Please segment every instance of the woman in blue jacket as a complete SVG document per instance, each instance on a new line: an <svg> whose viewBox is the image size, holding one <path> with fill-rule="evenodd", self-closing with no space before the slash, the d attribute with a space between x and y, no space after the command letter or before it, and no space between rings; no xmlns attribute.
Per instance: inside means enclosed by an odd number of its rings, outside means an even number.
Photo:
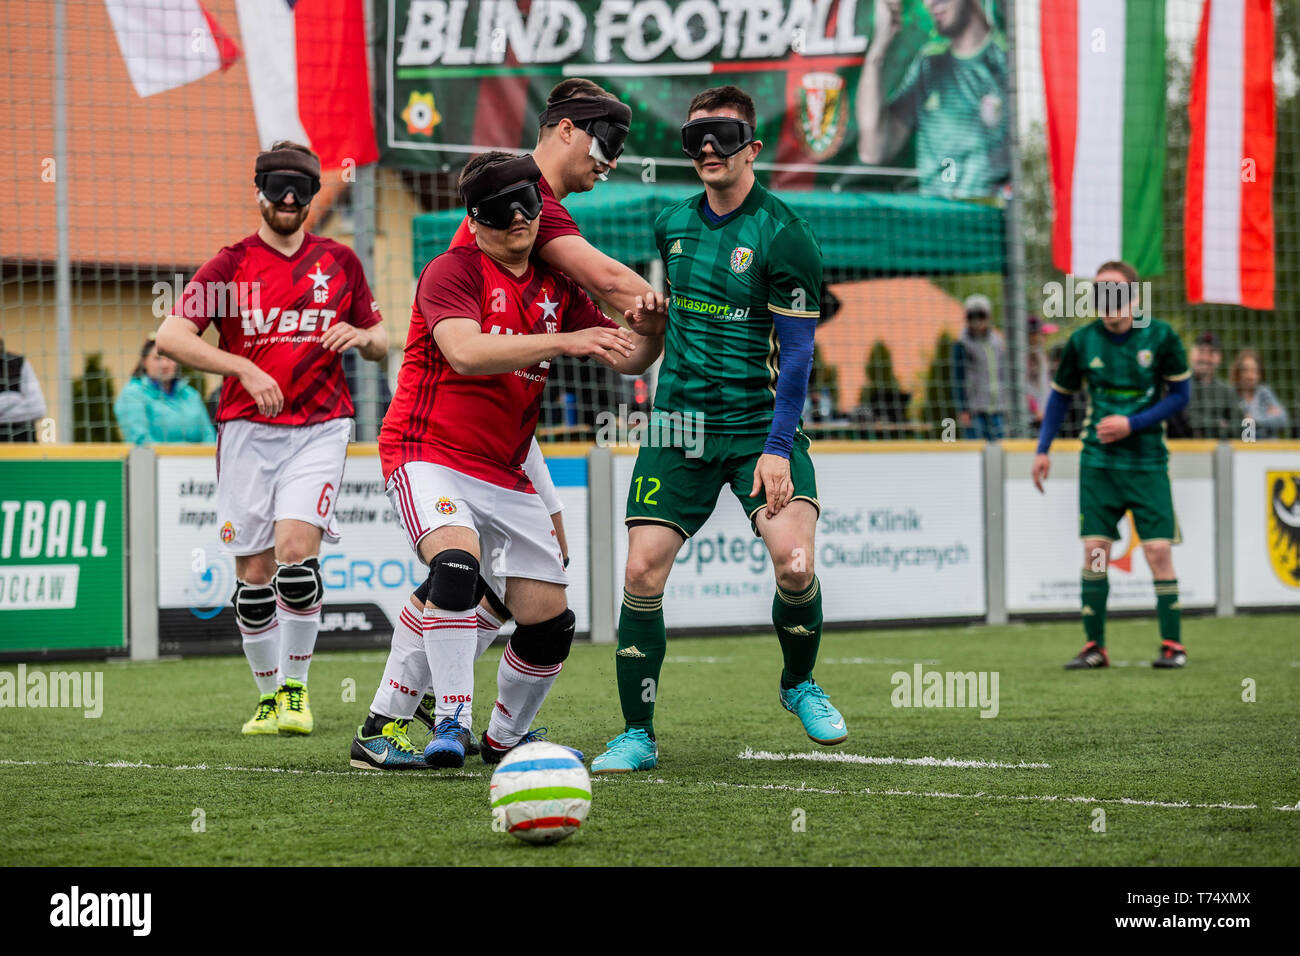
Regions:
<svg viewBox="0 0 1300 956"><path fill-rule="evenodd" d="M198 391L178 377L178 364L171 359L159 354L152 336L143 344L140 360L131 378L115 402L114 410L126 442L138 445L187 442L202 443L215 441L216 433L202 398Z"/></svg>

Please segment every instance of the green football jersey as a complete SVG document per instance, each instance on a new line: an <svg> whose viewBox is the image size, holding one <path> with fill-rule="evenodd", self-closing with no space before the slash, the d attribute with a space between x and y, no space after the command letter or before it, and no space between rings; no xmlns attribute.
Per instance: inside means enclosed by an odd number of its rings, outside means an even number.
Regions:
<svg viewBox="0 0 1300 956"><path fill-rule="evenodd" d="M704 192L663 209L654 223L655 239L667 272L669 307L663 362L658 377L654 407L659 412L703 415L705 432L738 434L768 431L772 422L780 352L773 322L773 313L816 321L819 315L822 267L821 250L807 222L757 182L741 206L721 223L710 223L703 210Z"/></svg>
<svg viewBox="0 0 1300 956"><path fill-rule="evenodd" d="M950 40L937 40L924 46L908 69L890 104L890 111L916 131L916 159L920 195L965 198L991 195L999 185L1010 179L1009 130L1006 103L1009 66L1005 36L999 31L991 31L981 49L963 58L952 54Z"/></svg>
<svg viewBox="0 0 1300 956"><path fill-rule="evenodd" d="M1096 436L1096 424L1107 415L1130 416L1149 408L1161 398L1160 381L1175 382L1191 377L1182 341L1168 324L1154 318L1144 327L1134 327L1122 342L1113 341L1099 318L1073 332L1065 347L1052 385L1056 390L1072 394L1087 386L1088 408L1081 435L1083 443L1082 463L1099 467L1137 471L1164 471L1167 466L1167 450L1164 440L1164 422L1131 434L1121 441L1104 444Z"/></svg>

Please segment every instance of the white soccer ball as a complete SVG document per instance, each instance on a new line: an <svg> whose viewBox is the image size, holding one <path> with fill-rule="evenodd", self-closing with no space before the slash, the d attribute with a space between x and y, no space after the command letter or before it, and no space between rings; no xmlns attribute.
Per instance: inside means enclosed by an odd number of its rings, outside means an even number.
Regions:
<svg viewBox="0 0 1300 956"><path fill-rule="evenodd" d="M490 797L495 829L504 829L525 842L540 844L556 843L574 833L589 813L591 802L591 779L583 763L567 749L553 743L538 741L518 746L509 752L493 773L490 786Z"/></svg>

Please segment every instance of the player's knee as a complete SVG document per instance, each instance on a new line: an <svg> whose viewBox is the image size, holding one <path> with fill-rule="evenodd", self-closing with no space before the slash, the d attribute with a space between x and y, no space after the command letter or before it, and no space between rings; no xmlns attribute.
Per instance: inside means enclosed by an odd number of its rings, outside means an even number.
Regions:
<svg viewBox="0 0 1300 956"><path fill-rule="evenodd" d="M451 611L465 611L474 607L480 598L480 569L478 560L471 553L458 549L447 549L437 554L430 564L428 579L428 600L441 609Z"/></svg>
<svg viewBox="0 0 1300 956"><path fill-rule="evenodd" d="M237 620L248 632L265 628L275 620L276 612L276 591L268 584L254 584L238 579L232 599Z"/></svg>
<svg viewBox="0 0 1300 956"><path fill-rule="evenodd" d="M524 663L540 667L547 667L561 664L569 656L574 636L576 619L570 608L550 620L534 624L519 624L508 645Z"/></svg>
<svg viewBox="0 0 1300 956"><path fill-rule="evenodd" d="M298 563L278 563L273 583L276 594L281 602L291 611L311 613L320 606L323 597L323 583L318 560L315 556Z"/></svg>
<svg viewBox="0 0 1300 956"><path fill-rule="evenodd" d="M776 568L776 582L781 589L788 593L801 593L810 587L814 578L814 573L812 569L788 561Z"/></svg>
<svg viewBox="0 0 1300 956"><path fill-rule="evenodd" d="M661 593L666 583L667 573L644 555L629 554L625 569L625 587L634 594L648 595Z"/></svg>

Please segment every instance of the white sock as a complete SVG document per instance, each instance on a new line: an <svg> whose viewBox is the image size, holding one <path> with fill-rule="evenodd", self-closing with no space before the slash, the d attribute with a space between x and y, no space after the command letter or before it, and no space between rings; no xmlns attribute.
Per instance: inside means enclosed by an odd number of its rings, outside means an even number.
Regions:
<svg viewBox="0 0 1300 956"><path fill-rule="evenodd" d="M370 706L371 713L397 719L412 719L425 688L429 682L429 665L423 641L422 611L416 611L409 602L403 606L394 630L389 654L382 679Z"/></svg>
<svg viewBox="0 0 1300 956"><path fill-rule="evenodd" d="M437 720L454 716L459 708L461 726L472 727L473 668L476 646L477 622L475 608L459 611L447 611L428 604L423 615L423 641L429 665L431 682L436 689L435 715Z"/></svg>
<svg viewBox="0 0 1300 956"><path fill-rule="evenodd" d="M498 619L493 611L480 606L477 610L477 644L476 661L484 653L493 642L504 622Z"/></svg>
<svg viewBox="0 0 1300 956"><path fill-rule="evenodd" d="M280 673L281 637L279 623L276 619L257 631L249 631L242 622L238 623L241 634L243 650L252 670L259 692L263 696L275 693L279 686Z"/></svg>
<svg viewBox="0 0 1300 956"><path fill-rule="evenodd" d="M515 654L512 643L508 643L498 669L498 694L487 732L493 743L502 747L513 747L529 729L558 674L562 668L562 664L542 666L529 664Z"/></svg>
<svg viewBox="0 0 1300 956"><path fill-rule="evenodd" d="M277 592L277 618L281 626L282 638L281 670L283 680L293 679L306 684L321 619L321 601L317 601L313 607L303 610L292 608L285 604ZM282 570L288 566L280 564Z"/></svg>

